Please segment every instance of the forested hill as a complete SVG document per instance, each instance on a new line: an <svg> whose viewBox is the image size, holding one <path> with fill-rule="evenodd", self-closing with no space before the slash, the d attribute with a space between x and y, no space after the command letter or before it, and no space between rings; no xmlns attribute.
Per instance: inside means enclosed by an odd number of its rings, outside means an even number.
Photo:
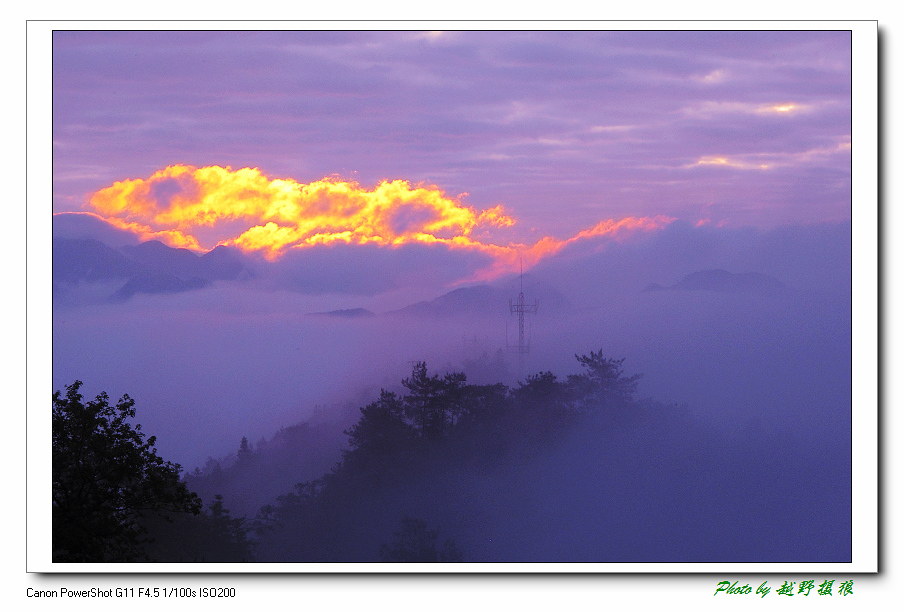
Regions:
<svg viewBox="0 0 904 613"><path fill-rule="evenodd" d="M584 372L561 379L549 371L530 376L517 386L469 384L462 373L432 374L424 363L416 364L401 393L386 392L360 410L360 419L346 432L348 441L340 461L321 477L304 482L267 503L247 525L257 561L296 562L460 561L473 562L595 562L842 561L850 559L850 449L827 446L803 451L797 439L783 429L751 422L741 435L725 436L693 418L687 408L636 399L637 375L626 376L622 362L593 352L578 358ZM231 475L254 475L255 465L267 463L265 451L245 448L235 466L223 468L216 478L228 489ZM832 490L810 476L831 474ZM196 474L188 482L199 488L208 477Z"/></svg>
<svg viewBox="0 0 904 613"><path fill-rule="evenodd" d="M593 353L577 357L583 372L560 379L549 371L530 376L516 386L470 384L461 372L431 373L424 362L416 364L401 393L385 391L359 411L359 419L343 433L346 442L336 462L307 465L313 477L292 487L272 478L277 456L287 466L312 458L326 459L337 434L308 425L284 430L268 445L255 448L243 441L235 463L178 479L181 468L156 456L155 439L130 426L135 402L125 395L114 407L105 394L83 403L77 382L54 394L53 529L54 561L313 562L845 562L851 559L851 501L850 442L842 433L831 440L806 439L788 425L750 422L730 435L707 426L683 407L636 399L637 375L625 375L622 362ZM231 513L232 499L249 508L258 500L257 514Z"/></svg>

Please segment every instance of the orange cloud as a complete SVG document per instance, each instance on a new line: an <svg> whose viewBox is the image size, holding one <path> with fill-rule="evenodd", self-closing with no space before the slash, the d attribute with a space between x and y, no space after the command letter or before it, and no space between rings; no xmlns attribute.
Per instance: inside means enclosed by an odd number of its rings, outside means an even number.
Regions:
<svg viewBox="0 0 904 613"><path fill-rule="evenodd" d="M527 268L570 243L595 236L619 237L631 232L656 230L671 222L672 218L650 217L605 221L566 240L545 237L530 247L522 244L497 245L476 240L472 235L474 228L509 227L516 222L500 205L479 212L434 186L412 185L405 180L384 181L369 190L353 182L328 177L305 185L290 179L269 179L257 168L203 167L172 165L145 179L126 179L94 193L87 204L114 226L136 233L142 240L157 239L174 246L205 250L223 243L276 260L288 250L333 243L370 244L392 247L413 243L444 244L453 249L477 250L490 255L494 264L477 275L484 280L517 269L520 257Z"/></svg>
<svg viewBox="0 0 904 613"><path fill-rule="evenodd" d="M490 280L511 272L518 271L522 263L525 269L531 268L542 259L560 251L569 244L596 237L607 237L617 241L624 240L638 232L647 232L662 229L676 219L665 216L654 217L629 217L618 220L606 220L589 229L582 231L568 239L558 239L551 237L544 237L532 245L514 244L503 246L480 244L479 248L493 256L494 260L490 266L478 272L470 281Z"/></svg>
<svg viewBox="0 0 904 613"><path fill-rule="evenodd" d="M515 223L500 206L479 213L433 186L413 186L404 180L385 181L369 191L356 183L327 178L304 185L291 179L269 179L257 169L247 168L237 170L216 166L200 168L176 164L155 173L150 178L119 181L91 196L88 204L100 214L118 220L120 224L132 224L143 233L173 232L183 246L193 238L200 247L204 242L197 234L210 236L204 247L210 248L218 244L234 245L248 251L261 251L271 258L277 257L287 249L334 242L398 245L427 239L466 236L477 226L506 226Z"/></svg>

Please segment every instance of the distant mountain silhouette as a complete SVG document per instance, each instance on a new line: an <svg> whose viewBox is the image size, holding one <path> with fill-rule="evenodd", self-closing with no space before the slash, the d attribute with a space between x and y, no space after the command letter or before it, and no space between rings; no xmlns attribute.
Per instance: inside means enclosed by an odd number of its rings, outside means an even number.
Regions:
<svg viewBox="0 0 904 613"><path fill-rule="evenodd" d="M488 285L481 285L456 289L429 301L421 301L386 314L410 315L424 317L443 317L461 314L505 314L508 310L508 292Z"/></svg>
<svg viewBox="0 0 904 613"><path fill-rule="evenodd" d="M55 282L59 281L73 283L81 281L94 282L126 279L143 272L142 266L118 251L94 239L79 239L53 238L52 247L52 277Z"/></svg>
<svg viewBox="0 0 904 613"><path fill-rule="evenodd" d="M147 274L133 277L121 288L112 295L110 301L126 301L137 293L150 294L163 294L178 293L203 288L210 284L209 280L195 277L189 280L184 280L176 276L163 274Z"/></svg>
<svg viewBox="0 0 904 613"><path fill-rule="evenodd" d="M233 248L221 245L202 255L199 259L199 275L204 278L215 280L233 280L238 278L255 276L243 265L241 253Z"/></svg>
<svg viewBox="0 0 904 613"><path fill-rule="evenodd" d="M124 245L135 245L140 241L134 233L117 228L108 222L93 215L75 212L54 214L52 222L52 238L83 239L94 239L106 245L117 247Z"/></svg>
<svg viewBox="0 0 904 613"><path fill-rule="evenodd" d="M152 240L135 246L124 246L119 250L125 255L143 267L146 271L157 274L168 274L180 277L195 276L200 257L188 250L180 248L171 248L156 240Z"/></svg>
<svg viewBox="0 0 904 613"><path fill-rule="evenodd" d="M224 246L219 246L200 257L186 249L168 247L159 241L148 241L135 246L126 246L119 249L122 253L139 264L147 271L155 274L170 275L186 280L198 277L208 280L230 280L236 278L242 270L243 266L238 255L234 250Z"/></svg>
<svg viewBox="0 0 904 613"><path fill-rule="evenodd" d="M364 318L375 317L375 314L370 310L363 308L356 308L352 309L342 309L323 312L308 313L307 316L322 316L346 318L359 318L366 317Z"/></svg>
<svg viewBox="0 0 904 613"><path fill-rule="evenodd" d="M124 301L139 293L177 293L205 287L214 281L239 279L254 276L245 266L240 253L231 247L219 246L201 257L186 249L171 248L156 240L114 249L99 241L90 238L78 239L55 237L53 241L53 277L55 296L61 296L70 288L79 283L118 282L125 283L109 298L114 301Z"/></svg>
<svg viewBox="0 0 904 613"><path fill-rule="evenodd" d="M517 298L519 289L517 284L514 288L486 285L480 285L455 289L432 300L419 302L391 312L386 315L408 315L422 317L445 317L464 314L498 315L503 316L510 315L509 301ZM528 303L539 299L541 313L558 312L570 308L570 302L552 287L545 285L532 285L525 289L525 299Z"/></svg>
<svg viewBox="0 0 904 613"><path fill-rule="evenodd" d="M714 269L695 272L685 276L682 280L672 286L665 287L653 282L642 291L648 292L657 291L708 291L730 293L748 292L753 293L774 293L786 289L785 284L773 277L759 273L732 273L722 269Z"/></svg>

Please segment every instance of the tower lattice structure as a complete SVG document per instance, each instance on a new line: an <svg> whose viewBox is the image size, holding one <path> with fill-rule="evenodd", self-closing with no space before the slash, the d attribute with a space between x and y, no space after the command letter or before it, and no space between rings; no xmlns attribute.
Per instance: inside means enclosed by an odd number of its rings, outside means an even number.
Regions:
<svg viewBox="0 0 904 613"><path fill-rule="evenodd" d="M523 265L522 263L520 281L520 289L517 299L510 299L510 314L518 314L518 344L514 346L507 343L507 347L511 351L517 352L519 356L519 380L523 371L524 354L530 354L530 339L525 340L525 314L536 314L538 310L539 301L535 300L531 303L526 303L523 290Z"/></svg>

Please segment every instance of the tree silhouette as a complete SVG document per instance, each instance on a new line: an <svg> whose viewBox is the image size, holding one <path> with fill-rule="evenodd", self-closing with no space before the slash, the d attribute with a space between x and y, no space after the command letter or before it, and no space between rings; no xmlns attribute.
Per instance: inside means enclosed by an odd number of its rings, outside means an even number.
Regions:
<svg viewBox="0 0 904 613"><path fill-rule="evenodd" d="M585 369L586 373L568 376L568 383L576 397L580 399L581 408L585 410L592 410L607 406L631 402L637 389L637 383L641 375L624 376L622 366L625 358L619 359L604 358L602 349L598 352L591 351L590 355L575 355L576 359Z"/></svg>
<svg viewBox="0 0 904 613"><path fill-rule="evenodd" d="M418 362L414 365L411 377L403 379L402 383L410 392L404 396L406 414L422 437L429 439L441 438L456 422L462 413L462 393L465 387L466 376L461 372L449 373L442 377L436 374L428 376L425 362Z"/></svg>
<svg viewBox="0 0 904 613"><path fill-rule="evenodd" d="M394 533L394 540L391 546L384 543L380 549L380 557L382 562L432 563L440 562L462 562L462 554L452 540L446 540L441 550L437 550L436 543L439 531L428 529L425 521L408 517L404 517L401 521L402 526L400 530Z"/></svg>
<svg viewBox="0 0 904 613"><path fill-rule="evenodd" d="M201 500L180 481L180 465L162 460L156 453L154 435L146 439L140 425L132 426L128 421L135 417L134 401L125 394L116 405L111 407L107 393L101 393L92 401L83 404L79 391L82 382L78 380L66 387L66 397L57 391L53 394L52 513L53 528L52 536L54 562L98 562L133 561L146 558L142 545L149 540L142 520L149 515L164 515L168 512L199 514L201 507Z"/></svg>
<svg viewBox="0 0 904 613"><path fill-rule="evenodd" d="M442 381L438 375L428 376L425 362L419 362L414 365L411 377L403 379L402 383L410 392L405 396L406 408L406 414L423 437L434 438L442 432L442 424L439 419L439 405L442 388Z"/></svg>
<svg viewBox="0 0 904 613"><path fill-rule="evenodd" d="M550 371L530 375L514 390L503 384L469 385L463 373L430 374L424 361L415 363L410 376L401 382L407 393L399 394L382 389L379 398L360 409L360 420L345 431L349 441L340 462L320 479L297 484L294 492L277 497L275 504L263 506L252 526L260 559L314 562L369 561L376 555L385 562L461 562L462 556L451 540L438 547L438 533L421 520L405 517L391 542L378 545L387 521L394 521L409 504L430 503L430 508L458 508L462 501L449 495L466 497L475 475L479 483L492 478L499 467L510 467L542 457L548 449L558 454L558 445L575 432L611 433L612 416L638 414L641 405L633 400L639 375L625 376L622 369L623 360L604 358L601 351L577 357L585 372L561 380ZM444 511L430 511L440 523L449 519Z"/></svg>
<svg viewBox="0 0 904 613"><path fill-rule="evenodd" d="M354 463L358 458L363 465L381 465L398 459L415 435L415 431L404 419L404 405L401 399L394 393L381 390L380 399L361 409L361 417L358 422L346 431L351 449L344 455L347 463Z"/></svg>
<svg viewBox="0 0 904 613"><path fill-rule="evenodd" d="M203 515L207 529L206 557L204 561L213 562L239 562L250 561L252 557L251 546L247 539L247 522L245 518L232 518L229 511L224 505L223 496L218 494L210 505L208 512Z"/></svg>
<svg viewBox="0 0 904 613"><path fill-rule="evenodd" d="M233 518L225 505L222 495L215 495L208 508L198 515L183 512L167 518L158 514L143 518L142 523L148 530L148 542L143 545L149 561L162 562L192 563L247 562L253 561L252 543L247 536L249 525L245 517Z"/></svg>
<svg viewBox="0 0 904 613"><path fill-rule="evenodd" d="M247 463L251 459L252 451L248 442L247 437L243 436L241 440L239 449L237 453L237 461L241 463Z"/></svg>

